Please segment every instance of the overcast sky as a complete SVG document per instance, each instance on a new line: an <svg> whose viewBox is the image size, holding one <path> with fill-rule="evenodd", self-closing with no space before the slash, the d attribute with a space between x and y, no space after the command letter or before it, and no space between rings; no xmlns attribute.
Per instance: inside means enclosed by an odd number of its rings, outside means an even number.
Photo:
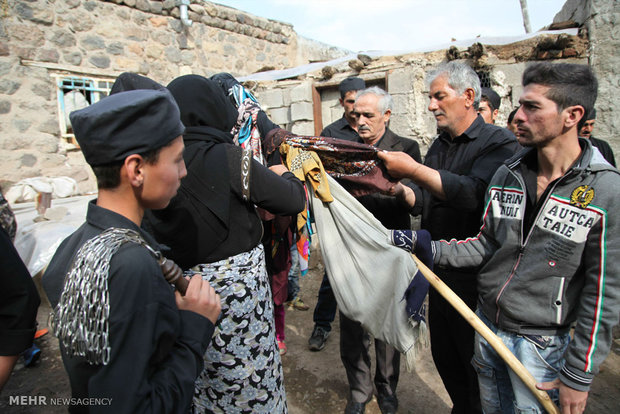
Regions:
<svg viewBox="0 0 620 414"><path fill-rule="evenodd" d="M216 0L216 2L259 16L290 23L296 32L302 36L347 49L354 52L376 50L410 50L418 47L443 44L454 38L458 40L472 39L478 36L515 36L525 33L519 0ZM554 15L561 10L565 0L527 0L532 32L552 23Z"/></svg>

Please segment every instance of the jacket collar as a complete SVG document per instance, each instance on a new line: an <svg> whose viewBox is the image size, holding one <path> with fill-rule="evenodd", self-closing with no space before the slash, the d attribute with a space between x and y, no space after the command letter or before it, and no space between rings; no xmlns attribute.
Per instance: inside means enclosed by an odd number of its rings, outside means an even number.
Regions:
<svg viewBox="0 0 620 414"><path fill-rule="evenodd" d="M384 134L377 142L374 146L380 149L386 150L398 147L400 143L395 134L387 127Z"/></svg>
<svg viewBox="0 0 620 414"><path fill-rule="evenodd" d="M587 169L598 171L608 169L613 169L613 167L602 161L603 159L599 152L594 150L591 142L587 139L579 137L579 143L582 149L581 153L576 162L572 165L567 174L579 174ZM529 148L525 148L519 152L513 157L506 161L510 169L514 169L521 165L525 165L526 168L531 169L536 167L536 160L532 162L531 158L536 158L536 148L531 147Z"/></svg>
<svg viewBox="0 0 620 414"><path fill-rule="evenodd" d="M101 207L96 204L97 198L89 202L87 209L87 213L86 220L89 224L102 230L112 227L130 229L139 233L150 246L160 251L162 248L150 234L146 232L129 219L111 210Z"/></svg>
<svg viewBox="0 0 620 414"><path fill-rule="evenodd" d="M482 130L486 124L483 118L479 114L477 116L467 129L460 135L451 140L449 133L445 132L441 132L438 137L439 138L447 142L469 140L473 140L480 136Z"/></svg>

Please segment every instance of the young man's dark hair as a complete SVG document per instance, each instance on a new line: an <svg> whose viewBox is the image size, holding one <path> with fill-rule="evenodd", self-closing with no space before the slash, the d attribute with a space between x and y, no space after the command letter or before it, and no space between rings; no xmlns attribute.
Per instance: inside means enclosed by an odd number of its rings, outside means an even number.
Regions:
<svg viewBox="0 0 620 414"><path fill-rule="evenodd" d="M517 108L513 109L510 113L507 119L507 123L509 124L513 122L514 117L519 108L518 106Z"/></svg>
<svg viewBox="0 0 620 414"><path fill-rule="evenodd" d="M358 77L349 77L340 82L339 87L339 91L341 99L345 98L346 93L350 91L356 91L361 90L367 88L364 80Z"/></svg>
<svg viewBox="0 0 620 414"><path fill-rule="evenodd" d="M546 62L532 64L526 67L523 76L522 85L537 84L550 87L546 97L556 103L558 107L558 112L570 106L579 105L584 108L584 116L579 123L578 128L581 128L586 120L586 115L593 109L597 96L598 82L592 70L588 66L583 65L563 63L555 64Z"/></svg>
<svg viewBox="0 0 620 414"><path fill-rule="evenodd" d="M117 187L120 183L120 171L123 163L115 163L106 165L92 167L92 169L97 181L97 185L99 189L112 189Z"/></svg>
<svg viewBox="0 0 620 414"><path fill-rule="evenodd" d="M499 95L495 91L490 88L482 87L481 90L481 101L485 101L488 102L492 110L499 110L501 103L501 99Z"/></svg>
<svg viewBox="0 0 620 414"><path fill-rule="evenodd" d="M97 180L98 189L112 189L118 187L120 184L120 171L123 163L114 162L109 164L91 167ZM140 154L146 163L150 165L156 164L159 158L160 151L171 144L169 143L159 148Z"/></svg>

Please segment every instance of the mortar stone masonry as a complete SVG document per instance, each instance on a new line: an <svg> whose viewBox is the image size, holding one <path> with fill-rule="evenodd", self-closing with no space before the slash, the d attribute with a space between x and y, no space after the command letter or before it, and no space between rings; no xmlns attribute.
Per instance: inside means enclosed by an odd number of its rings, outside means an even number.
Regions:
<svg viewBox="0 0 620 414"><path fill-rule="evenodd" d="M0 185L4 191L19 180L40 175L68 175L77 179L80 191L96 191L96 181L63 120L61 96L68 91L67 82L86 82L95 87L104 80L109 87L118 74L128 70L147 76L165 85L177 76L193 73L208 76L222 71L241 76L269 69L281 70L320 60L325 61L346 55L348 51L300 37L290 24L260 17L208 1L191 0L189 8L190 27L181 22L177 0L24 0L7 1L0 22L0 146ZM487 70L493 87L503 99L497 124L504 126L509 113L519 102L521 75L528 62L546 57L552 60L591 64L599 77L598 117L594 135L609 142L616 154L620 154L620 118L614 113L620 105L620 58L615 52L620 49L620 13L614 0L569 0L556 18L556 24L572 18L581 26L579 35L545 35L506 45L482 45L482 57L470 59L467 48L420 53L366 58L360 71L355 71L345 62L332 66L328 76L319 69L294 78L246 83L274 122L296 134L314 135L316 127L323 127L343 116L336 85L347 76L359 76L374 84L384 84L395 100L390 127L396 134L419 141L423 154L436 134L435 119L428 111L426 76L429 70L455 56L477 69ZM543 45L565 45L564 49L542 50ZM320 96L319 108L315 108L314 87ZM313 119L320 111L321 119Z"/></svg>

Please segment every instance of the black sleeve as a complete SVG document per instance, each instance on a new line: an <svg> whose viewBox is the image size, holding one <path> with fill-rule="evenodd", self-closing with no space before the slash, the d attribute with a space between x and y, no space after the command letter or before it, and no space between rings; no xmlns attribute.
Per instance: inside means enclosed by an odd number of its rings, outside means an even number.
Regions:
<svg viewBox="0 0 620 414"><path fill-rule="evenodd" d="M265 137L269 131L276 128L280 128L279 126L271 121L263 110L259 110L257 117L257 127L261 136L261 137Z"/></svg>
<svg viewBox="0 0 620 414"><path fill-rule="evenodd" d="M295 177L292 173L287 172L280 176L252 158L250 172L250 201L257 206L277 215L293 215L302 211L306 205L305 190L302 182ZM231 181L231 189L237 196L241 198L241 163L242 151L241 147L233 146L226 147L229 165Z"/></svg>
<svg viewBox="0 0 620 414"><path fill-rule="evenodd" d="M608 142L601 140L597 140L596 145L595 145L599 150L603 156L612 166L616 167L616 164L614 155L612 150Z"/></svg>
<svg viewBox="0 0 620 414"><path fill-rule="evenodd" d="M111 262L109 289L110 312L109 325L111 354L109 363L101 367L95 375L91 377L88 386L89 397L112 399L112 406L91 407L91 412L105 411L119 413L188 413L194 390L194 382L203 367L203 356L214 328L209 320L193 312L178 310L171 288L165 281L157 264L142 246L129 246L116 253Z"/></svg>
<svg viewBox="0 0 620 414"><path fill-rule="evenodd" d="M9 236L4 229L0 227L0 355L5 356L17 355L32 345L36 327L36 317L40 299L30 274L28 270L22 261Z"/></svg>
<svg viewBox="0 0 620 414"><path fill-rule="evenodd" d="M610 147L610 150L607 157L606 158L610 163L613 166L617 168L616 162L615 159L613 152Z"/></svg>
<svg viewBox="0 0 620 414"><path fill-rule="evenodd" d="M283 164L282 157L279 151L280 150L276 150L267 156L267 166L269 167L275 165Z"/></svg>
<svg viewBox="0 0 620 414"><path fill-rule="evenodd" d="M443 189L447 199L454 208L460 208L466 211L473 211L480 210L484 201L484 196L488 183L498 168L518 150L519 146L514 138L499 141L487 146L478 154L474 163L471 169L467 175L461 175L445 170L438 170L441 177Z"/></svg>
<svg viewBox="0 0 620 414"><path fill-rule="evenodd" d="M280 176L252 159L250 193L251 201L258 206L274 214L283 215L293 215L303 211L306 205L305 191L302 182L291 173L287 172Z"/></svg>

